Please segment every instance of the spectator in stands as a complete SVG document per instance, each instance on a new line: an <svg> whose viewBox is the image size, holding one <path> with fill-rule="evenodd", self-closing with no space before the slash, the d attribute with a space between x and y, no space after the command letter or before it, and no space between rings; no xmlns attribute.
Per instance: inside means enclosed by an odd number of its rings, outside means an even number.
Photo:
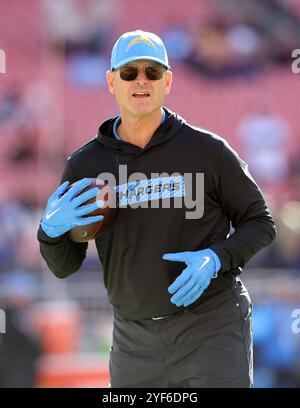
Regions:
<svg viewBox="0 0 300 408"><path fill-rule="evenodd" d="M250 260L248 267L253 268L269 268L282 269L286 270L290 268L289 275L300 277L300 202L294 201L288 201L279 204L268 200L267 199L268 205L271 210L278 228L278 235L276 240L269 247L262 250L255 259ZM273 274L273 269L270 269L270 273Z"/></svg>
<svg viewBox="0 0 300 408"><path fill-rule="evenodd" d="M233 24L230 20L216 18L216 19L199 28L198 35L194 42L194 46L190 54L186 57L186 62L203 74L215 78L221 78L249 74L256 71L264 62L263 44L263 40L260 35L256 30L255 27L245 23L239 22Z"/></svg>
<svg viewBox="0 0 300 408"><path fill-rule="evenodd" d="M16 138L16 143L8 159L12 165L16 166L18 165L22 166L29 164L36 164L37 160L37 156L38 134L39 136L38 130L35 125L22 125L17 127L15 134Z"/></svg>
<svg viewBox="0 0 300 408"><path fill-rule="evenodd" d="M62 2L59 0L44 0L44 3L49 23L49 28L51 36L51 40L56 50L57 50L67 57L67 73L72 83L78 86L97 86L101 85L101 69L105 74L107 67L103 55L107 50L112 30L117 20L116 10L118 10L117 4L117 0L87 0L83 1L73 0L66 0Z"/></svg>
<svg viewBox="0 0 300 408"><path fill-rule="evenodd" d="M296 201L300 202L300 149L298 149L291 157L289 163L288 185L289 190L287 199ZM298 135L297 140L299 140L300 139L300 135Z"/></svg>
<svg viewBox="0 0 300 408"><path fill-rule="evenodd" d="M21 93L20 89L16 86L11 86L3 90L1 101L0 99L0 126L12 120L16 120L18 116L21 104Z"/></svg>
<svg viewBox="0 0 300 408"><path fill-rule="evenodd" d="M287 122L280 114L273 112L264 102L260 106L256 106L251 113L244 117L238 125L237 134L243 150L243 155L249 166L249 170L258 181L264 186L285 182L287 179L289 165L288 146L290 138L290 130Z"/></svg>
<svg viewBox="0 0 300 408"><path fill-rule="evenodd" d="M68 55L79 52L84 52L98 54L105 50L106 46L112 27L112 22L116 21L117 0L87 0L83 1L77 0L65 0L62 2L59 0L44 0L44 5L48 22L48 26L53 44L57 49Z"/></svg>
<svg viewBox="0 0 300 408"><path fill-rule="evenodd" d="M178 24L174 22L169 25L167 29L163 32L162 37L164 40L165 45L168 50L168 54L170 59L176 61L182 61L189 56L193 48L194 38L191 32L182 24Z"/></svg>
<svg viewBox="0 0 300 408"><path fill-rule="evenodd" d="M26 210L20 203L9 197L8 193L3 186L0 186L0 228L1 232L0 237L0 272L5 270L13 265L16 258L19 244L22 234L22 232L26 218Z"/></svg>
<svg viewBox="0 0 300 408"><path fill-rule="evenodd" d="M253 313L254 357L256 378L255 387L293 387L298 388L300 385L299 366L298 362L300 358L300 344L298 336L292 331L291 326L292 322L291 315L291 311L299 307L299 299L293 299L292 295L280 288L279 291L255 306Z"/></svg>
<svg viewBox="0 0 300 408"><path fill-rule="evenodd" d="M4 288L4 293L1 297L1 306L5 310L6 320L6 333L0 336L0 388L34 387L35 383L36 363L41 353L40 343L39 340L32 331L27 314L30 306L34 301L37 289L36 283L32 277L23 270L17 270L13 271L9 271L3 278L1 282Z"/></svg>

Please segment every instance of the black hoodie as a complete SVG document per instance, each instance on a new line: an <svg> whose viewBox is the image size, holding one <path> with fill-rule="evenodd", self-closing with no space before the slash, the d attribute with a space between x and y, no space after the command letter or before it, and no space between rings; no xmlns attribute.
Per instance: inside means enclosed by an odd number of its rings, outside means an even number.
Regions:
<svg viewBox="0 0 300 408"><path fill-rule="evenodd" d="M120 315L129 319L141 319L172 314L182 309L171 303L167 288L184 268L186 264L164 261L162 255L169 252L194 251L207 248L214 250L221 260L222 268L218 278L212 280L209 286L198 300L188 308L193 308L217 295L228 288L228 279L223 279L240 273L242 268L255 253L272 242L276 234L275 226L260 190L247 170L247 166L225 140L202 129L189 125L178 115L165 108L166 120L160 125L144 148L116 139L113 133L113 124L116 118L109 119L100 126L97 137L83 146L68 159L61 181L69 180L71 183L85 177L95 178L101 173L108 172L113 173L118 183L119 166L127 164L128 176L136 172L140 172L153 179L153 173L184 174L189 173L193 174L192 191L196 191L196 173L204 175L204 211L201 217L194 219L186 219L187 207L177 208L174 204L174 198L170 198L171 208L162 208L164 199L159 200L159 208L133 208L129 206L119 208L116 220L96 238L96 245L104 272L104 281L110 301ZM68 239L67 234L52 240L39 227L38 236L41 252L50 269L57 277L64 278L78 270L86 256L87 244L75 244ZM234 232L229 236L230 226Z"/></svg>

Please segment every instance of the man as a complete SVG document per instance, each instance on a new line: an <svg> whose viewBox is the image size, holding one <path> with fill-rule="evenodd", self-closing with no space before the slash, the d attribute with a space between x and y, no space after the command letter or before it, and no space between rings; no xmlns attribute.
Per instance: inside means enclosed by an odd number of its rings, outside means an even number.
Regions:
<svg viewBox="0 0 300 408"><path fill-rule="evenodd" d="M98 221L102 216L82 217L95 209L97 203L79 206L98 192L96 188L78 195L89 183L88 179L104 173L111 173L119 183L119 170L125 166L129 176L136 174L135 182L119 185L119 193L126 185L129 191L133 185L140 186L137 194L120 201L116 221L96 237L97 250L104 269L104 282L114 309L113 342L110 357L110 378L112 387L252 387L252 357L251 302L247 291L238 276L246 262L259 250L272 242L277 232L261 192L249 174L246 165L222 138L188 124L178 115L163 107L164 97L170 93L172 78L166 50L160 38L153 34L138 30L121 36L112 50L111 69L106 73L109 90L115 97L120 109L120 116L107 120L100 126L98 136L69 157L62 179L63 183L50 198L38 232L41 252L49 267L57 277L64 278L78 270L86 255L87 243L74 243L69 240L67 232L75 226ZM203 200L203 209L192 213L187 199L191 190L196 204ZM76 182L73 187L66 192L69 183ZM147 180L139 181L143 174Z"/></svg>

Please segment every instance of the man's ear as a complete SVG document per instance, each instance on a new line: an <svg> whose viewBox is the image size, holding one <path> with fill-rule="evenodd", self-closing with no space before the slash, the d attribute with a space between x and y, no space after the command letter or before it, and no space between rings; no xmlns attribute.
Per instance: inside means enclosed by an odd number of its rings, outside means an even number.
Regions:
<svg viewBox="0 0 300 408"><path fill-rule="evenodd" d="M172 71L168 71L170 70L166 71L165 76L165 95L168 95L170 92L171 87L172 83L172 80L173 76Z"/></svg>
<svg viewBox="0 0 300 408"><path fill-rule="evenodd" d="M108 85L109 92L113 95L115 95L115 73L111 71L107 70L106 73L106 77Z"/></svg>

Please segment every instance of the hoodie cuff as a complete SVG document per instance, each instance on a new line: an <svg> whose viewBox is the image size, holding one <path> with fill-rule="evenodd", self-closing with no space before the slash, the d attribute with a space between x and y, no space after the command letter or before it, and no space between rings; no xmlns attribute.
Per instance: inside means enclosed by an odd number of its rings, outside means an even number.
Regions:
<svg viewBox="0 0 300 408"><path fill-rule="evenodd" d="M66 233L56 238L52 238L47 235L43 230L41 227L41 223L39 226L39 228L37 234L37 238L39 242L49 244L59 244L66 241L68 238L68 233Z"/></svg>
<svg viewBox="0 0 300 408"><path fill-rule="evenodd" d="M210 248L208 248L210 252L213 259L215 270L213 274L213 278L216 278L218 276L218 272L220 271L222 266L221 263L220 259L216 253Z"/></svg>

